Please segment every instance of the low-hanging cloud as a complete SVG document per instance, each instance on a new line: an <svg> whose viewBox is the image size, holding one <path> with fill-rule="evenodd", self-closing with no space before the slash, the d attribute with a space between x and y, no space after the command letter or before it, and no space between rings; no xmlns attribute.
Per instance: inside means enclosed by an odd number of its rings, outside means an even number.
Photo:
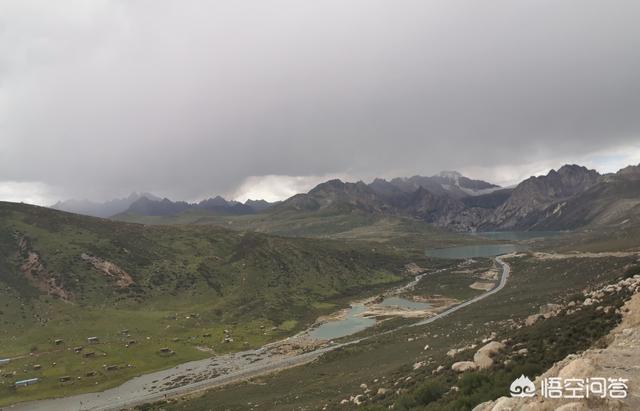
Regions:
<svg viewBox="0 0 640 411"><path fill-rule="evenodd" d="M442 169L486 169L587 158L602 150L636 144L640 133L640 3L632 1L608 2L585 0L560 1L540 0L478 2L473 0L411 1L192 1L124 0L39 2L11 0L0 3L0 185L6 182L43 185L57 196L108 198L138 189L182 199L196 199L212 193L234 193L251 176L311 176L338 175L366 177L434 173Z"/></svg>

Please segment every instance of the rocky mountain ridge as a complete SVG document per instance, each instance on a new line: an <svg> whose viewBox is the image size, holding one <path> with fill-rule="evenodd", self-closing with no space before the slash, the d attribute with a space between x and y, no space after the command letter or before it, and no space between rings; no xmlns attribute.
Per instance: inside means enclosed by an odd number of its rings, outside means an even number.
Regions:
<svg viewBox="0 0 640 411"><path fill-rule="evenodd" d="M544 175L531 177L511 188L504 188L485 181L472 179L454 171L446 171L430 177L416 176L386 180L379 177L368 184L363 182L346 182L336 179L319 184L308 192L295 195L280 203L270 203L263 200L249 200L244 203L226 200L219 196L194 203L164 199L143 195L130 202L123 215L143 217L147 216L174 217L187 213L204 213L219 216L235 216L262 213L266 218L285 219L293 215L345 215L356 213L409 217L456 231L543 230L561 230L592 226L640 223L640 166L629 166L613 174L602 175L583 166L573 164L563 166Z"/></svg>
<svg viewBox="0 0 640 411"><path fill-rule="evenodd" d="M130 205L123 213L133 213L145 216L174 216L187 211L205 211L212 214L229 215L241 215L254 214L269 209L272 204L263 200L248 200L244 203L232 200L229 201L220 196L206 199L196 203L190 203L183 201L172 201L166 198L159 200L153 200L145 197L141 198Z"/></svg>
<svg viewBox="0 0 640 411"><path fill-rule="evenodd" d="M640 221L640 166L627 167L614 174L601 175L597 171L575 165L565 165L542 176L531 177L523 181L514 188L504 188L479 180L473 180L455 172L444 172L432 177L415 176L407 178L396 178L389 181L379 178L367 185L363 182L351 183L333 180L321 184L305 194L298 194L275 207L273 211L322 212L351 212L356 210L368 213L377 213L409 216L439 226L461 231L526 230L555 230L572 229L590 225L617 224Z"/></svg>
<svg viewBox="0 0 640 411"><path fill-rule="evenodd" d="M252 214L266 210L274 204L263 200L248 200L243 203L231 200L227 200L220 196L210 198L194 203L182 201L173 201L166 198L162 198L149 193L140 193L134 192L125 198L111 200L101 203L88 200L81 200L71 199L58 202L48 208L89 216L105 218L110 218L123 213L133 213L144 216L174 216L189 210L205 210L212 213L227 215L239 215Z"/></svg>

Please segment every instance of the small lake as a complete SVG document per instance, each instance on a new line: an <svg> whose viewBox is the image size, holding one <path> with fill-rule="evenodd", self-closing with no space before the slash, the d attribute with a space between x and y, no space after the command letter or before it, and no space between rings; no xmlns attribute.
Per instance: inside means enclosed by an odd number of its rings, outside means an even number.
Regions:
<svg viewBox="0 0 640 411"><path fill-rule="evenodd" d="M499 231L497 232L479 232L471 233L471 235L482 237L495 240L518 241L523 241L542 238L551 237L559 235L564 233L561 231Z"/></svg>
<svg viewBox="0 0 640 411"><path fill-rule="evenodd" d="M309 334L312 338L328 340L334 339L350 335L363 330L375 324L376 320L373 318L367 318L360 315L367 310L363 304L354 304L348 309L344 318L337 320L332 320L324 323L310 331Z"/></svg>
<svg viewBox="0 0 640 411"><path fill-rule="evenodd" d="M490 257L524 250L525 248L522 246L514 244L481 244L479 245L475 245L452 247L447 248L426 250L425 254L430 257L449 259L461 259L483 257Z"/></svg>
<svg viewBox="0 0 640 411"><path fill-rule="evenodd" d="M345 317L342 319L328 321L309 331L309 336L316 339L330 340L339 338L354 334L372 326L376 324L376 319L361 316L368 308L363 304L353 304L346 312ZM382 302L375 305L390 307L399 307L411 310L421 310L429 308L430 304L418 302L395 296L385 298Z"/></svg>

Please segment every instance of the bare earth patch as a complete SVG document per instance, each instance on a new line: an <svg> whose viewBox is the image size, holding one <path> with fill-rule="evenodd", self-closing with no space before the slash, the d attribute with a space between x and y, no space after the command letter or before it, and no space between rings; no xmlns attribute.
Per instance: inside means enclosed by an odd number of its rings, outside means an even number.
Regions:
<svg viewBox="0 0 640 411"><path fill-rule="evenodd" d="M125 271L115 264L101 258L83 253L81 256L82 259L89 262L95 269L103 273L108 277L115 279L117 286L121 288L126 288L134 282L131 276Z"/></svg>
<svg viewBox="0 0 640 411"><path fill-rule="evenodd" d="M640 256L640 251L631 251L629 252L600 252L596 253L592 252L579 252L562 254L558 253L549 253L537 252L533 254L537 259L544 260L552 260L572 258L592 258L615 257L623 257Z"/></svg>
<svg viewBox="0 0 640 411"><path fill-rule="evenodd" d="M18 235L16 237L20 253L25 256L20 269L29 282L38 289L50 295L54 295L66 301L71 300L73 296L71 292L67 291L59 281L54 273L46 269L38 253L30 249L27 239L22 236Z"/></svg>
<svg viewBox="0 0 640 411"><path fill-rule="evenodd" d="M494 288L495 287L495 283L491 282L481 282L477 281L469 285L469 287L476 290L481 290L488 291Z"/></svg>

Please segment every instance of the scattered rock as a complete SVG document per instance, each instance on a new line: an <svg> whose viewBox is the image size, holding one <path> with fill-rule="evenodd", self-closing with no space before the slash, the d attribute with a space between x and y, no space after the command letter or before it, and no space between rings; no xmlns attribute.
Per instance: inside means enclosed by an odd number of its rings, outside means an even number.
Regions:
<svg viewBox="0 0 640 411"><path fill-rule="evenodd" d="M452 363L451 369L454 371L458 372L462 372L475 370L479 367L478 366L475 362L471 361L460 361L462 362L457 362L453 364Z"/></svg>
<svg viewBox="0 0 640 411"><path fill-rule="evenodd" d="M421 361L413 364L413 370L416 370L421 368L426 365L426 363L425 361Z"/></svg>
<svg viewBox="0 0 640 411"><path fill-rule="evenodd" d="M480 348L474 355L474 361L480 369L485 369L491 367L493 364L493 360L492 358L496 353L505 348L504 344L500 342L493 341Z"/></svg>
<svg viewBox="0 0 640 411"><path fill-rule="evenodd" d="M361 405L365 403L366 399L364 395L360 394L360 395L355 396L353 402L356 405Z"/></svg>
<svg viewBox="0 0 640 411"><path fill-rule="evenodd" d="M525 321L525 325L527 326L531 326L534 325L537 321L545 317L539 314L534 314L532 315L528 316Z"/></svg>

